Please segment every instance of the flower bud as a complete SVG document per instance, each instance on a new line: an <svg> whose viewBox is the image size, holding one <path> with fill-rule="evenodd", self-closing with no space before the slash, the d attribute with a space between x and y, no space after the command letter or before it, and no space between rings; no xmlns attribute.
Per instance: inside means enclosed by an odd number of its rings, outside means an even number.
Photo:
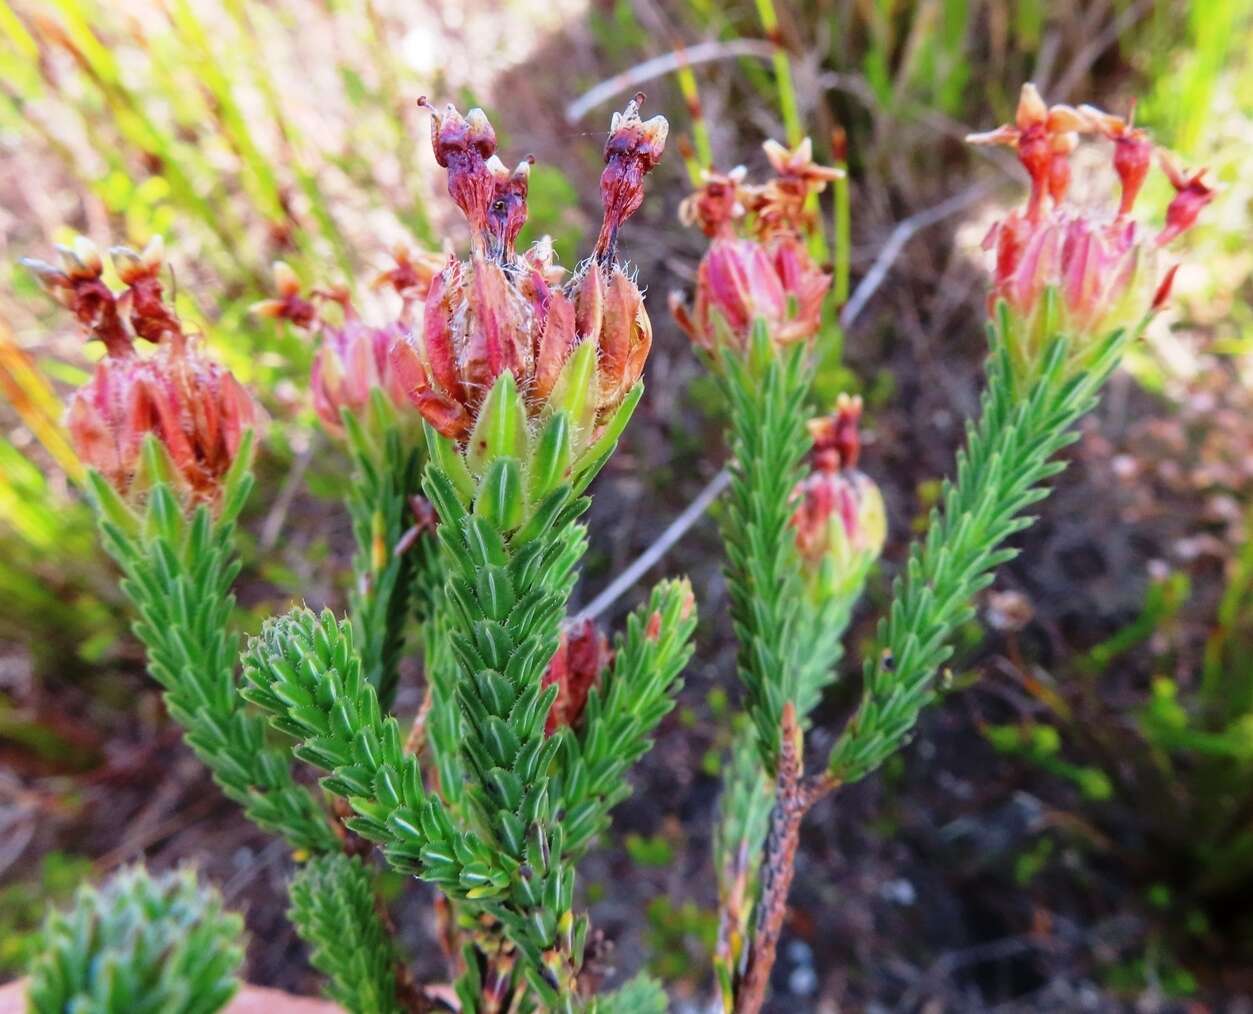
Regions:
<svg viewBox="0 0 1253 1014"><path fill-rule="evenodd" d="M321 342L311 369L310 384L315 412L328 431L336 436L342 434L342 412L346 410L355 415L364 415L375 387L383 389L393 404L404 407L409 404L408 393L392 364L391 347L406 340L403 331L396 325L377 327L367 325L353 313L339 326L323 326Z"/></svg>
<svg viewBox="0 0 1253 1014"><path fill-rule="evenodd" d="M158 275L163 261L160 242L153 242L141 253L118 247L111 254L127 289L114 294L102 281L103 263L95 249L80 242L63 254L63 272L36 261L35 271L73 312L90 336L105 341L106 357L98 364L90 380L71 397L67 410L67 426L71 441L84 463L96 470L122 495L135 495L144 437L153 434L165 451L175 481L188 501L214 504L225 476L242 447L244 432L261 422L261 411L229 371L205 355L194 340L186 336L172 308L165 303ZM146 358L136 354L132 335L157 345L156 354Z"/></svg>
<svg viewBox="0 0 1253 1014"><path fill-rule="evenodd" d="M881 554L886 538L886 511L878 485L856 467L860 451L858 424L862 408L861 399L840 395L834 414L810 422L813 447L810 457L811 474L798 485L794 495L799 503L791 521L811 591L817 598L858 595L870 567Z"/></svg>
<svg viewBox="0 0 1253 1014"><path fill-rule="evenodd" d="M561 726L577 727L591 690L597 683L602 672L612 664L614 654L605 635L591 619L572 622L562 633L559 645L542 679L542 687L558 686L558 693L548 713L545 730L546 735L550 736Z"/></svg>

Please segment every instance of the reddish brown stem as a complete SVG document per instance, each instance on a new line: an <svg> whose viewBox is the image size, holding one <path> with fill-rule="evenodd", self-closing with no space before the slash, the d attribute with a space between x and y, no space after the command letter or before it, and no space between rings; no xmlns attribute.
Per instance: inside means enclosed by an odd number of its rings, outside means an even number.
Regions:
<svg viewBox="0 0 1253 1014"><path fill-rule="evenodd" d="M816 802L837 787L838 782L827 772L809 779L803 779L802 738L793 703L789 702L784 706L775 803L772 811L766 845L756 926L743 977L735 990L734 1014L758 1014L764 1003L787 908L787 899L795 872L795 860L801 821Z"/></svg>

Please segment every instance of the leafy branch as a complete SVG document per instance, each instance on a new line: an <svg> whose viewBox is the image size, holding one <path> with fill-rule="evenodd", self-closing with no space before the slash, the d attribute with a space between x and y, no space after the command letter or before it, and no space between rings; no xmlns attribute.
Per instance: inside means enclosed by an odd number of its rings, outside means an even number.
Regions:
<svg viewBox="0 0 1253 1014"><path fill-rule="evenodd" d="M1116 331L1092 350L1086 370L1068 369L1068 341L1056 337L1022 396L1015 395L1016 377L1004 336L1012 325L1003 303L998 321L988 329L992 348L979 422L969 424L966 448L958 453L955 481L946 483L941 494L942 510L933 510L926 540L914 547L904 573L894 584L891 610L879 624L878 639L883 651L866 660L862 703L831 751L828 768L837 781L850 782L866 776L902 745L924 707L937 696L934 677L953 650L948 642L954 630L973 616L975 596L993 580L993 570L1017 556L1017 550L1003 544L1035 520L1024 512L1049 494L1045 482L1066 467L1052 456L1078 438L1072 425L1095 404L1098 393L1134 332Z"/></svg>
<svg viewBox="0 0 1253 1014"><path fill-rule="evenodd" d="M388 931L381 921L369 872L360 858L335 853L317 857L302 866L289 886L289 918L311 949L310 962L329 979L328 995L348 1010L362 1014L400 1014L405 1009L397 1001L396 957Z"/></svg>
<svg viewBox="0 0 1253 1014"><path fill-rule="evenodd" d="M800 564L790 526L792 493L803 474L801 460L809 444L805 429L804 400L808 387L805 346L798 345L777 356L773 351L764 319L755 322L748 356L743 359L731 352L722 353L724 387L731 409L732 475L729 504L722 523L732 620L739 643L739 673L748 693L748 711L753 723L763 766L773 772L779 749L779 729L784 704L799 697L800 660L809 657Z"/></svg>
<svg viewBox="0 0 1253 1014"><path fill-rule="evenodd" d="M124 573L122 587L140 615L133 628L147 650L149 672L163 688L167 711L183 728L188 743L228 797L240 804L249 818L263 828L282 835L294 848L316 853L336 849L339 843L321 802L295 780L287 750L266 740L264 721L246 708L234 676L239 636L230 632L234 600L231 588L240 566L234 547L235 522L252 486L246 446L223 484L220 513L215 520L209 506L200 504L188 518L164 476L167 467L156 439L149 436L144 451L147 469L155 479L143 517L136 516L104 478L94 471L88 477L105 547Z"/></svg>
<svg viewBox="0 0 1253 1014"><path fill-rule="evenodd" d="M51 912L44 924L42 953L31 969L27 998L30 1014L62 1014L67 1011L90 1011L97 1014L211 1014L224 1008L238 988L237 974L243 958L243 919L224 910L219 893L198 883L190 869L153 877L140 866L119 872L101 888L81 887L69 912Z"/></svg>
<svg viewBox="0 0 1253 1014"><path fill-rule="evenodd" d="M592 690L578 732L564 732L557 766L561 774L554 789L562 811L566 854L575 860L609 824L609 811L632 791L625 779L626 771L652 746L651 733L674 705L674 697L682 687L680 674L692 652L691 639L696 623L691 604L691 590L686 581L664 581L653 588L649 599L628 617L625 634L618 637L613 664L605 674L602 685Z"/></svg>

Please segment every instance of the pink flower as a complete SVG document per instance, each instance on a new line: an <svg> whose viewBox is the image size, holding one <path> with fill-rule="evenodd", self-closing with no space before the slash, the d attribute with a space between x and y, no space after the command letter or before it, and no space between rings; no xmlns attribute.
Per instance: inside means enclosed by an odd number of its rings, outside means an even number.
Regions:
<svg viewBox="0 0 1253 1014"><path fill-rule="evenodd" d="M1012 211L992 228L983 245L996 252L989 312L1002 300L1012 312L1011 354L1019 373L1028 374L1044 348L1059 332L1068 335L1077 369L1085 352L1094 342L1121 328L1142 329L1149 316L1164 307L1176 268L1161 269L1157 252L1193 224L1214 193L1197 173L1188 176L1163 155L1161 164L1178 192L1166 214L1166 225L1155 237L1131 215L1151 163L1152 143L1146 132L1121 118L1087 105L1078 110L1058 106L1042 113L1043 104L1030 86L1024 86L1025 114L1020 104L1019 125L971 137L977 144L996 139L1015 144L1032 177L1032 192L1024 212ZM1096 132L1114 142L1113 167L1123 190L1117 208L1107 213L1068 207L1062 202L1063 193L1053 195L1053 207L1043 209L1040 162L1030 147L1080 129Z"/></svg>
<svg viewBox="0 0 1253 1014"><path fill-rule="evenodd" d="M810 422L813 445L810 457L811 472L797 487L794 494L798 504L791 521L796 534L796 543L813 589L822 595L858 593L871 564L880 556L886 537L886 513L880 491L874 482L857 468L860 451L858 425L862 408L861 399L840 395L834 414Z"/></svg>
<svg viewBox="0 0 1253 1014"><path fill-rule="evenodd" d="M299 280L291 269L281 261L273 265L278 297L253 304L252 311L276 319L285 319L299 327L317 332L321 339L311 368L310 385L315 412L329 433L342 436L342 411L361 416L367 410L374 388L382 389L393 405L402 410L410 410L415 389L424 383L420 370L407 360L393 355L394 348L407 346L405 330L400 321L382 326L369 325L359 317L346 291L339 289L315 290L308 299L301 296ZM395 251L395 267L376 279L375 286L392 285L406 302L424 299L432 280L431 255L421 254L416 258L403 246ZM320 308L328 302L339 305L342 321L333 323L324 319Z"/></svg>
<svg viewBox="0 0 1253 1014"><path fill-rule="evenodd" d="M73 312L90 337L104 341L106 353L90 380L69 399L66 424L79 457L124 495L133 492L143 441L150 432L161 442L184 492L191 501L214 503L225 476L239 452L244 431L261 423L261 413L250 395L223 366L205 355L193 338L186 336L173 310L165 303L160 278L162 247L156 240L141 253L117 247L111 253L126 290L116 294L102 282L103 261L93 246L80 238L73 249L63 252L64 272L41 262L30 262L38 277ZM133 347L136 336L158 346L155 355L141 358Z"/></svg>
<svg viewBox="0 0 1253 1014"><path fill-rule="evenodd" d="M677 323L699 347L712 350L728 347L742 354L748 349L755 321L763 321L776 347L810 339L821 327L823 306L831 278L810 256L805 239L812 226L806 204L809 194L819 191L841 172L814 164L808 139L791 151L771 140L764 147L778 176L764 185L746 185L742 166L726 174L707 172L702 187L680 205L681 221L698 226L711 240L699 267L694 304L690 309L679 294L672 295L670 305Z"/></svg>
<svg viewBox="0 0 1253 1014"><path fill-rule="evenodd" d="M310 384L315 412L330 434L342 434L341 413L345 410L360 416L368 407L372 391L376 388L383 389L393 404L403 407L408 404L408 394L392 364L390 353L392 346L404 342L404 333L397 324L378 327L365 324L354 314L349 314L340 326L323 325L321 343L311 369Z"/></svg>

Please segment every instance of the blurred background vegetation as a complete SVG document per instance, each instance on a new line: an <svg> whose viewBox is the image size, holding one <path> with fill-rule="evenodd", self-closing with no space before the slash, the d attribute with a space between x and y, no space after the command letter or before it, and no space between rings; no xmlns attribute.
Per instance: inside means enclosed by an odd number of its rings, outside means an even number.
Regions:
<svg viewBox="0 0 1253 1014"><path fill-rule="evenodd" d="M306 982L275 893L287 860L222 806L163 719L75 484L79 469L60 424L62 395L86 377L94 356L16 263L81 230L107 245L165 235L181 314L264 400L273 420L246 529L252 545L239 596L244 627L296 598L341 608L350 534L337 498L346 463L314 423L304 389L312 348L301 334L249 319L246 307L269 293L271 261L284 258L307 283L344 280L368 315L388 312L368 283L394 243L459 244L416 98L487 106L509 160L534 151L529 236L552 234L564 264L573 264L595 215L599 147L609 112L638 87L672 120L672 150L623 246L649 287L657 340L645 403L595 506L593 592L653 539L721 464L708 386L662 309L667 290L691 283L701 241L677 225L676 204L702 164L760 166L763 138L812 135L821 158L848 162L851 183L824 197L825 249L837 278L819 385L823 399L851 386L866 395L871 431L868 466L886 487L897 539L875 587L880 605L906 535L924 515L977 394L983 278L977 246L990 221L1022 188L1011 158L964 149L962 136L1011 117L1020 82L1031 78L1051 101L1089 101L1135 117L1190 164L1208 166L1222 193L1190 240L1176 311L1156 323L1076 454L1074 467L968 635L953 683L976 689L951 699L886 775L812 821L777 992L793 1011L829 1002L920 1010L929 998L961 1008L1094 1009L1196 996L1220 1008L1253 992L1253 184L1253 1L1108 0L1062 6L1037 0L590 0L401 3L397 0L0 0L0 790L0 975L19 967L44 902L144 851L163 863L194 856L234 895L252 897L253 977L299 987ZM595 859L586 894L627 969L647 960L681 996L701 996L711 927L706 839L732 681L714 538L698 527L661 567L693 573L702 605L702 649L681 708L642 777L651 790L623 809L624 837ZM1169 189L1160 176L1142 205L1163 208ZM838 692L825 713L833 726L847 701Z"/></svg>

